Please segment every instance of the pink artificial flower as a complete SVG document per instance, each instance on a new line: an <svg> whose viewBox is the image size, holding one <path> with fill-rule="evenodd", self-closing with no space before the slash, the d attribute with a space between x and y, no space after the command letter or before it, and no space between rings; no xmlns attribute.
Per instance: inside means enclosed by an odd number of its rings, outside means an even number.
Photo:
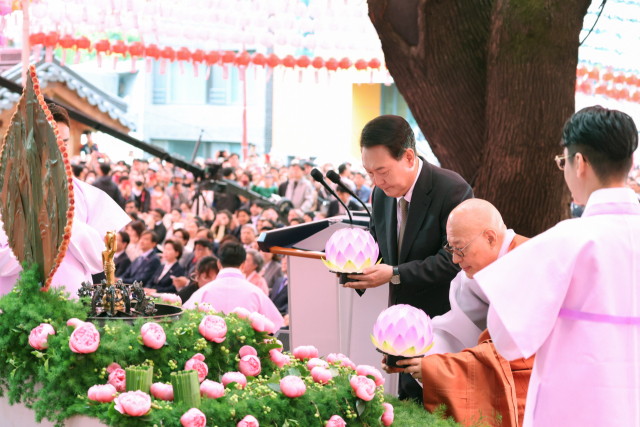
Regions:
<svg viewBox="0 0 640 427"><path fill-rule="evenodd" d="M210 304L205 302L206 303L200 303L198 306L198 312L205 312L207 313L211 311L215 311L214 307Z"/></svg>
<svg viewBox="0 0 640 427"><path fill-rule="evenodd" d="M304 359L310 359L318 357L318 351L316 347L309 345L311 346L300 346L296 348L292 351L292 355L297 359L304 362Z"/></svg>
<svg viewBox="0 0 640 427"><path fill-rule="evenodd" d="M348 357L346 357L342 359L341 364L344 367L349 367L354 370L356 369L356 367L355 363L351 361Z"/></svg>
<svg viewBox="0 0 640 427"><path fill-rule="evenodd" d="M111 373L117 369L121 369L121 367L118 363L112 362L106 369L107 373Z"/></svg>
<svg viewBox="0 0 640 427"><path fill-rule="evenodd" d="M269 334L273 334L276 332L275 325L269 318L265 317L264 322L264 332L268 333Z"/></svg>
<svg viewBox="0 0 640 427"><path fill-rule="evenodd" d="M173 388L171 384L157 383L153 383L150 389L150 394L156 398L165 401L173 401L174 397Z"/></svg>
<svg viewBox="0 0 640 427"><path fill-rule="evenodd" d="M277 349L271 349L269 352L271 361L279 368L283 368L285 364L285 356Z"/></svg>
<svg viewBox="0 0 640 427"><path fill-rule="evenodd" d="M394 409L392 405L388 403L383 403L383 406L385 410L382 416L381 420L384 426L387 427L391 426L394 420Z"/></svg>
<svg viewBox="0 0 640 427"><path fill-rule="evenodd" d="M325 427L346 427L346 423L341 417L337 415L333 415L328 421Z"/></svg>
<svg viewBox="0 0 640 427"><path fill-rule="evenodd" d="M199 326L199 331L202 336L209 341L212 341L217 343L221 343L226 340L227 326L223 318L219 316L213 315L206 315L202 320Z"/></svg>
<svg viewBox="0 0 640 427"><path fill-rule="evenodd" d="M237 425L237 427L259 427L259 423L257 419L250 415L246 415Z"/></svg>
<svg viewBox="0 0 640 427"><path fill-rule="evenodd" d="M48 346L47 340L49 335L55 335L55 330L49 323L43 323L38 326L32 329L30 333L29 339L29 343L34 349L39 350L45 350Z"/></svg>
<svg viewBox="0 0 640 427"><path fill-rule="evenodd" d="M90 400L97 401L101 403L108 403L114 400L117 391L113 385L109 384L104 385L95 385L89 388L88 393L88 397Z"/></svg>
<svg viewBox="0 0 640 427"><path fill-rule="evenodd" d="M183 427L206 427L206 417L203 412L196 408L192 408L183 414L180 420Z"/></svg>
<svg viewBox="0 0 640 427"><path fill-rule="evenodd" d="M276 340L276 344L280 345L280 347L276 349L281 352L283 351L283 344L280 340ZM265 339L263 342L266 344L273 344L273 339L269 338L270 339Z"/></svg>
<svg viewBox="0 0 640 427"><path fill-rule="evenodd" d="M243 307L236 307L233 311L232 309L232 313L235 313L239 318L244 319L248 318L251 314L251 312L245 308Z"/></svg>
<svg viewBox="0 0 640 427"><path fill-rule="evenodd" d="M176 304L181 306L182 305L182 301L180 297L176 294L164 293L160 295L160 299L161 298L163 302L168 303L172 305Z"/></svg>
<svg viewBox="0 0 640 427"><path fill-rule="evenodd" d="M307 365L307 369L310 371L316 366L321 366L326 368L329 366L328 363L321 359L317 358L312 358L308 361Z"/></svg>
<svg viewBox="0 0 640 427"><path fill-rule="evenodd" d="M375 395L376 387L375 383L370 379L364 376L359 375L351 377L350 383L353 389L356 393L357 397L365 401L371 401Z"/></svg>
<svg viewBox="0 0 640 427"><path fill-rule="evenodd" d="M327 368L320 366L316 366L311 370L311 374L314 382L319 383L326 384L333 379L333 375Z"/></svg>
<svg viewBox="0 0 640 427"><path fill-rule="evenodd" d="M208 373L208 366L204 362L205 357L202 354L198 353L195 355L185 363L185 367L184 370L196 370L198 373L199 382L201 383L206 377Z"/></svg>
<svg viewBox="0 0 640 427"><path fill-rule="evenodd" d="M300 377L290 375L284 377L280 382L280 387L284 395L290 398L296 398L301 396L305 394L306 390L306 386L304 382Z"/></svg>
<svg viewBox="0 0 640 427"><path fill-rule="evenodd" d="M261 364L260 360L257 356L251 355L247 355L242 357L239 363L239 371L246 376L250 376L255 377L259 375L261 371Z"/></svg>
<svg viewBox="0 0 640 427"><path fill-rule="evenodd" d="M366 376L370 375L374 377L376 386L380 386L384 385L385 381L380 372L375 367L368 365L360 365L356 367L356 373L359 375Z"/></svg>
<svg viewBox="0 0 640 427"><path fill-rule="evenodd" d="M334 364L338 362L340 362L341 366L350 367L355 370L356 369L356 365L346 356L340 353L336 354L332 353L327 356L327 361L330 363Z"/></svg>
<svg viewBox="0 0 640 427"><path fill-rule="evenodd" d="M125 374L126 374L125 370L120 368L118 364L118 368L112 370L109 374L108 380L108 384L110 384L119 392L124 392L126 388L126 381Z"/></svg>
<svg viewBox="0 0 640 427"><path fill-rule="evenodd" d="M285 365L289 365L290 363L290 356L288 355L284 355Z"/></svg>
<svg viewBox="0 0 640 427"><path fill-rule="evenodd" d="M252 328L258 332L265 332L266 330L266 323L268 319L263 315L259 313L255 312L250 314L249 319L251 323Z"/></svg>
<svg viewBox="0 0 640 427"><path fill-rule="evenodd" d="M144 324L141 329L142 340L144 345L153 349L157 350L161 348L165 344L166 340L166 335L164 329L158 324L153 322L149 322Z"/></svg>
<svg viewBox="0 0 640 427"><path fill-rule="evenodd" d="M100 342L100 334L93 323L83 322L77 326L70 336L69 347L75 353L87 354L95 352L99 346Z"/></svg>
<svg viewBox="0 0 640 427"><path fill-rule="evenodd" d="M85 323L85 322L79 319L75 318L72 318L67 321L67 326L72 326L75 328Z"/></svg>
<svg viewBox="0 0 640 427"><path fill-rule="evenodd" d="M242 389L246 388L247 380L245 375L239 372L228 372L223 375L222 380L222 384L226 387L231 383L235 382L241 385Z"/></svg>
<svg viewBox="0 0 640 427"><path fill-rule="evenodd" d="M115 400L115 409L124 415L135 416L142 416L148 413L151 407L151 397L146 393L138 390L120 394Z"/></svg>
<svg viewBox="0 0 640 427"><path fill-rule="evenodd" d="M242 346L239 351L239 357L241 358L247 355L251 355L256 356L258 355L257 351L254 347L248 345Z"/></svg>
<svg viewBox="0 0 640 427"><path fill-rule="evenodd" d="M206 380L201 383L200 387L201 395L210 398L215 399L220 398L224 396L224 385L210 380Z"/></svg>

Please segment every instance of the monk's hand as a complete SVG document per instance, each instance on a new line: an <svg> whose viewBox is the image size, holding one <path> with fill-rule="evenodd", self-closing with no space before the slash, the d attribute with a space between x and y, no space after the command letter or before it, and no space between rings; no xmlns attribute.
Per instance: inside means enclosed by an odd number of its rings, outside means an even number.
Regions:
<svg viewBox="0 0 640 427"><path fill-rule="evenodd" d="M387 356L383 355L382 361L381 363L381 367L385 372L389 374L396 373L404 372L404 368L392 368L387 365L386 366Z"/></svg>
<svg viewBox="0 0 640 427"><path fill-rule="evenodd" d="M185 286L189 281L187 277L172 277L172 281L174 286L179 290Z"/></svg>
<svg viewBox="0 0 640 427"><path fill-rule="evenodd" d="M365 289L378 287L390 281L393 275L393 267L385 264L378 264L364 269L362 275L349 275L348 278L355 281L348 282L342 286L357 289Z"/></svg>
<svg viewBox="0 0 640 427"><path fill-rule="evenodd" d="M405 359L397 361L397 365L405 367L404 373L412 375L414 379L421 381L422 377L421 366L422 358L414 358L410 359Z"/></svg>

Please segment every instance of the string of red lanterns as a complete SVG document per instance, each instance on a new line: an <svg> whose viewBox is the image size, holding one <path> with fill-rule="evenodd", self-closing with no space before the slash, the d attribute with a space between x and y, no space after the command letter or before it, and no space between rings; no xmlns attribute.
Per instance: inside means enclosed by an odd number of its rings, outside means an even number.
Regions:
<svg viewBox="0 0 640 427"><path fill-rule="evenodd" d="M628 74L621 71L615 71L609 68L601 69L595 67L589 68L583 64L577 67L576 76L576 92L585 94L590 96L597 95L601 95L607 98L614 99L620 101L626 101L640 103L640 78L634 74Z"/></svg>

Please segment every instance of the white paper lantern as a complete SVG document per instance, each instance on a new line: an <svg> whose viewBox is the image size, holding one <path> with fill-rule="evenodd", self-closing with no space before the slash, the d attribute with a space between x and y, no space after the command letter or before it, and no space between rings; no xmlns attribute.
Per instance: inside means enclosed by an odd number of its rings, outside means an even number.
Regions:
<svg viewBox="0 0 640 427"><path fill-rule="evenodd" d="M242 43L242 38L243 34L242 31L236 30L235 30L231 32L229 36L229 41L232 43Z"/></svg>
<svg viewBox="0 0 640 427"><path fill-rule="evenodd" d="M282 14L286 12L288 7L288 3L290 3L286 0L275 0L274 9L273 13L278 14Z"/></svg>
<svg viewBox="0 0 640 427"><path fill-rule="evenodd" d="M248 45L253 45L256 43L257 37L254 31L244 31L242 34L242 38L241 40L243 44Z"/></svg>
<svg viewBox="0 0 640 427"><path fill-rule="evenodd" d="M217 7L221 10L228 10L230 5L229 2L229 0L219 0L218 3Z"/></svg>
<svg viewBox="0 0 640 427"><path fill-rule="evenodd" d="M158 2L155 0L149 0L145 3L144 8L144 15L147 16L154 16L158 14Z"/></svg>
<svg viewBox="0 0 640 427"><path fill-rule="evenodd" d="M131 6L132 6L131 10L134 14L139 15L143 13L144 13L145 7L145 0L131 0Z"/></svg>
<svg viewBox="0 0 640 427"><path fill-rule="evenodd" d="M58 23L62 21L63 15L62 13L63 9L62 7L50 7L48 12L48 16L51 21L55 23Z"/></svg>
<svg viewBox="0 0 640 427"><path fill-rule="evenodd" d="M147 17L139 19L138 24L138 28L140 32L144 34L148 34L152 32L153 30L153 20L150 18L145 18Z"/></svg>
<svg viewBox="0 0 640 427"><path fill-rule="evenodd" d="M239 14L237 22L238 26L242 28L246 28L251 26L251 15L247 14Z"/></svg>
<svg viewBox="0 0 640 427"><path fill-rule="evenodd" d="M124 0L112 0L113 10L114 12L118 12L124 9L125 8L125 4Z"/></svg>
<svg viewBox="0 0 640 427"><path fill-rule="evenodd" d="M231 26L235 26L237 22L237 18L235 14L230 13L226 13L228 14L225 14L223 22L227 25Z"/></svg>
<svg viewBox="0 0 640 427"><path fill-rule="evenodd" d="M46 17L48 12L48 4L44 3L37 3L30 6L29 11L32 16L38 19L42 19Z"/></svg>
<svg viewBox="0 0 640 427"><path fill-rule="evenodd" d="M304 37L303 42L303 47L304 47L310 50L314 50L316 48L317 44L317 37L313 34L308 34Z"/></svg>
<svg viewBox="0 0 640 427"><path fill-rule="evenodd" d="M306 4L300 1L298 1L295 5L293 9L293 13L294 13L296 17L300 18L302 17L306 17L308 14L308 8Z"/></svg>
<svg viewBox="0 0 640 427"><path fill-rule="evenodd" d="M267 28L268 24L268 17L265 13L258 12L253 15L252 16L250 25L254 28L259 29L263 29Z"/></svg>
<svg viewBox="0 0 640 427"><path fill-rule="evenodd" d="M229 33L227 30L219 29L215 32L214 38L217 42L222 43L226 43L229 39Z"/></svg>
<svg viewBox="0 0 640 427"><path fill-rule="evenodd" d="M67 5L66 9L66 16L68 21L73 24L76 24L82 21L83 16L84 12L84 5Z"/></svg>
<svg viewBox="0 0 640 427"><path fill-rule="evenodd" d="M303 17L298 20L298 28L301 33L310 33L314 31L314 27L315 21L308 17Z"/></svg>
<svg viewBox="0 0 640 427"><path fill-rule="evenodd" d="M335 38L335 48L339 50L345 50L348 48L347 37L343 34Z"/></svg>
<svg viewBox="0 0 640 427"><path fill-rule="evenodd" d="M289 44L294 48L298 48L302 47L304 38L301 34L297 33L291 33L291 34L288 39Z"/></svg>
<svg viewBox="0 0 640 427"><path fill-rule="evenodd" d="M276 33L275 38L275 44L278 45L283 46L288 44L288 33L283 31L280 31Z"/></svg>
<svg viewBox="0 0 640 427"><path fill-rule="evenodd" d="M314 19L325 15L326 9L321 5L319 1L315 0L309 4L308 11L309 15Z"/></svg>
<svg viewBox="0 0 640 427"><path fill-rule="evenodd" d="M322 37L318 37L318 42L319 46L323 49L331 49L333 48L335 44L333 38L328 35L323 35Z"/></svg>
<svg viewBox="0 0 640 427"><path fill-rule="evenodd" d="M203 41L207 41L211 37L211 33L209 29L205 27L197 27L195 31L196 38Z"/></svg>
<svg viewBox="0 0 640 427"><path fill-rule="evenodd" d="M267 25L269 29L273 32L275 32L281 29L282 29L282 23L281 19L277 16L270 16L267 21Z"/></svg>
<svg viewBox="0 0 640 427"><path fill-rule="evenodd" d="M114 30L119 29L119 19L117 19L117 15L106 15L105 25L107 29Z"/></svg>
<svg viewBox="0 0 640 427"><path fill-rule="evenodd" d="M314 31L316 32L320 32L327 31L328 27L329 19L325 17L318 17L313 20L314 24Z"/></svg>
<svg viewBox="0 0 640 427"><path fill-rule="evenodd" d="M275 43L275 36L272 34L267 32L260 36L260 43L264 46L268 48L273 47Z"/></svg>
<svg viewBox="0 0 640 427"><path fill-rule="evenodd" d="M296 17L292 14L283 14L281 18L282 26L282 28L288 31L294 30L296 25Z"/></svg>
<svg viewBox="0 0 640 427"><path fill-rule="evenodd" d="M121 25L121 29L126 32L131 30L136 27L135 17L130 13L125 13L120 16Z"/></svg>

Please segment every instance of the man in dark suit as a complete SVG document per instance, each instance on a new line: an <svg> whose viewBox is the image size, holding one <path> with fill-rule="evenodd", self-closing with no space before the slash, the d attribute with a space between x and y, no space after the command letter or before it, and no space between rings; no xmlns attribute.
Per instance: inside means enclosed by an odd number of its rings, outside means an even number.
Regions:
<svg viewBox="0 0 640 427"><path fill-rule="evenodd" d="M447 242L446 225L449 214L462 201L473 197L472 188L457 174L430 164L416 155L414 134L408 122L402 116L384 115L369 122L363 129L360 142L363 165L376 187L372 196L372 217L370 223L370 232L378 243L383 263L365 269L362 276L348 276L354 281L345 285L360 290L381 286L389 281L389 305L406 304L422 309L431 317L443 314L450 310L449 295L450 282L460 270L452 261L451 256L443 248ZM400 398L413 398L422 401L422 387L408 374L402 373L400 377Z"/></svg>
<svg viewBox="0 0 640 427"><path fill-rule="evenodd" d="M119 231L116 236L116 241L118 252L114 255L115 270L115 276L120 277L124 274L127 269L131 264L131 260L125 252L127 247L130 242L130 237L128 233L124 231Z"/></svg>
<svg viewBox="0 0 640 427"><path fill-rule="evenodd" d="M162 243L166 238L167 232L166 228L162 221L166 213L161 209L158 208L151 211L151 215L154 221L154 226L152 229L158 237L158 243Z"/></svg>
<svg viewBox="0 0 640 427"><path fill-rule="evenodd" d="M106 193L117 203L122 207L124 207L124 199L121 193L117 184L115 183L110 175L111 167L109 163L100 163L97 172L99 177L94 181L92 185L100 189Z"/></svg>
<svg viewBox="0 0 640 427"><path fill-rule="evenodd" d="M275 282L273 288L271 289L269 297L279 311L282 316L288 315L288 288L287 267L287 260L285 256L281 262L283 276Z"/></svg>
<svg viewBox="0 0 640 427"><path fill-rule="evenodd" d="M139 242L139 247L142 251L142 254L133 262L120 279L125 283L131 284L135 281L141 282L145 285L150 282L151 278L158 269L161 263L156 251L156 246L158 242L158 236L152 231L146 230L141 235Z"/></svg>
<svg viewBox="0 0 640 427"><path fill-rule="evenodd" d="M338 185L335 191L338 196L347 206L350 211L358 211L362 210L362 206L358 203L341 187ZM347 214L342 205L339 201L334 198L329 204L327 212L327 217L331 217L342 214L345 215ZM342 181L347 185L351 186L349 182Z"/></svg>

